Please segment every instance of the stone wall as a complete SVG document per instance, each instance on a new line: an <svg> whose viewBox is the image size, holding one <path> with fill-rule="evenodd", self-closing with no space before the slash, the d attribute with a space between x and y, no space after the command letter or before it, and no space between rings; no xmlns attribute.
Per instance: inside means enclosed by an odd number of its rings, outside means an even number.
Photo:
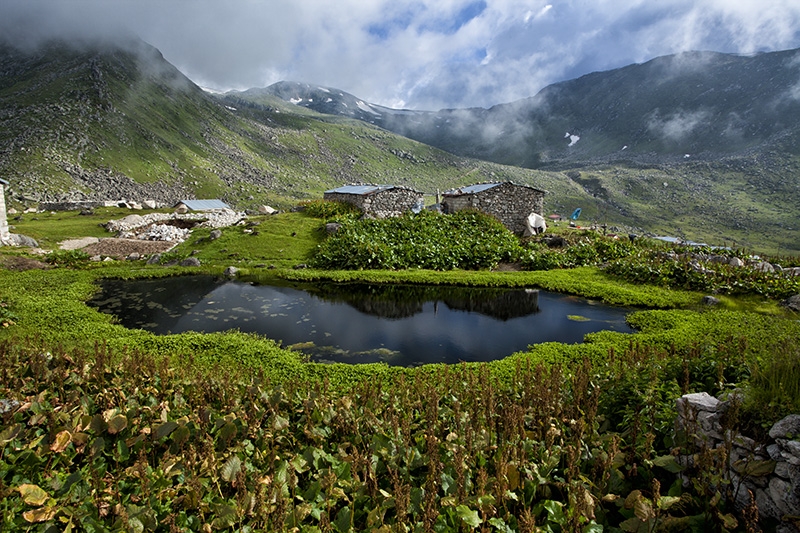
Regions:
<svg viewBox="0 0 800 533"><path fill-rule="evenodd" d="M543 207L544 191L531 187L505 182L479 192L460 194L445 194L442 201L444 213L453 213L462 209L473 208L496 217L511 231L520 234L525 230L525 221L531 213L543 214Z"/></svg>
<svg viewBox="0 0 800 533"><path fill-rule="evenodd" d="M776 533L800 533L797 518L800 514L800 414L790 415L775 424L769 432L769 442L757 443L752 439L725 429L723 419L731 405L731 401L721 401L705 393L686 394L677 400L678 416L676 423L676 433L689 438L689 444L699 448L727 451L727 469L726 476L730 481L731 493L737 508L741 510L751 505L754 499L761 520L777 521ZM694 455L680 455L679 462L685 466L691 466Z"/></svg>
<svg viewBox="0 0 800 533"><path fill-rule="evenodd" d="M5 184L0 181L0 244L4 244L8 243L10 238L9 229L7 218L7 213L5 201Z"/></svg>
<svg viewBox="0 0 800 533"><path fill-rule="evenodd" d="M367 215L379 218L395 217L409 211L419 210L423 205L423 194L410 188L402 187L393 187L366 194L354 194L327 192L323 195L325 200L345 202L354 205L360 209Z"/></svg>

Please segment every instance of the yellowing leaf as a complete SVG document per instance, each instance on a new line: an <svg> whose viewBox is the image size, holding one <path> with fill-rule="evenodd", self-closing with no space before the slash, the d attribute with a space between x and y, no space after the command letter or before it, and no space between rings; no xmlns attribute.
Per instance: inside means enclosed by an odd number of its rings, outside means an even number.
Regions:
<svg viewBox="0 0 800 533"><path fill-rule="evenodd" d="M40 508L32 510L27 511L23 513L23 518L27 521L31 523L44 522L52 519L56 514L58 510L54 507L40 507Z"/></svg>
<svg viewBox="0 0 800 533"><path fill-rule="evenodd" d="M59 432L50 447L50 450L56 453L60 453L64 451L70 443L72 438L72 434L67 430Z"/></svg>
<svg viewBox="0 0 800 533"><path fill-rule="evenodd" d="M126 416L119 414L112 417L108 422L108 432L111 434L115 434L120 432L126 428L128 422Z"/></svg>
<svg viewBox="0 0 800 533"><path fill-rule="evenodd" d="M33 506L40 506L44 504L50 496L47 493L37 485L33 484L22 484L17 489L26 504Z"/></svg>

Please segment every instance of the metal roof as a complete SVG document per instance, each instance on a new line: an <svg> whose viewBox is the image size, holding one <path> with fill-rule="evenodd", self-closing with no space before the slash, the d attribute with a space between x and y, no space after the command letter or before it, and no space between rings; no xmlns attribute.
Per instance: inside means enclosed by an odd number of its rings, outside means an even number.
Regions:
<svg viewBox="0 0 800 533"><path fill-rule="evenodd" d="M500 183L480 183L447 191L443 194L450 195L473 194L487 190L496 186L500 185Z"/></svg>
<svg viewBox="0 0 800 533"><path fill-rule="evenodd" d="M9 185L9 182L7 180L0 178L0 183L4 185Z"/></svg>
<svg viewBox="0 0 800 533"><path fill-rule="evenodd" d="M230 207L222 201L218 199L211 199L207 200L182 200L176 205L183 204L189 209L195 211L203 211L217 209L230 209Z"/></svg>
<svg viewBox="0 0 800 533"><path fill-rule="evenodd" d="M389 185L347 185L334 189L326 191L324 193L339 193L343 194L366 195L385 190L395 188L395 186Z"/></svg>

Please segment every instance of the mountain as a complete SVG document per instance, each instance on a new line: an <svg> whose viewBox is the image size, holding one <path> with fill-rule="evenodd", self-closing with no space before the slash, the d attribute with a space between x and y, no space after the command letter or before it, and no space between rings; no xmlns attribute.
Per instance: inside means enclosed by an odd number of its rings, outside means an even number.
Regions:
<svg viewBox="0 0 800 533"><path fill-rule="evenodd" d="M429 204L437 191L479 182L509 180L546 189L545 213L569 214L579 206L583 211L580 223L608 224L626 232L665 234L713 244L743 246L760 252L800 253L800 228L797 221L800 166L791 80L800 80L793 53L764 54L748 58L704 53L708 72L729 77L726 86L695 68L691 78L678 68L680 55L590 76L548 88L533 98L487 109L452 110L433 113L387 109L329 88L285 83L269 88L215 96L203 91L163 58L158 50L136 39L115 42L53 43L27 50L0 44L0 177L8 181L6 202L11 207L29 207L43 201L130 199L152 199L170 204L186 198L220 198L242 210L265 204L287 209L299 199L320 198L324 190L355 181L407 185L427 193ZM699 83L721 95L723 86L757 87L760 79L760 93L747 97L732 89L718 99L695 91ZM404 124L408 135L427 130L427 142L448 148L448 152L389 131L391 124ZM513 166L454 155L452 151L521 165ZM304 106L314 103L338 114L324 114ZM715 130L696 115L719 119ZM648 82L638 74L644 68L651 74ZM784 69L767 68L766 58ZM681 132L695 144L686 148ZM743 61L750 65L748 72L738 69ZM729 60L730 72L719 66Z"/></svg>
<svg viewBox="0 0 800 533"><path fill-rule="evenodd" d="M800 201L800 49L747 56L702 52L673 55L548 86L533 97L488 108L430 111L390 110L333 88L286 81L238 95L244 98L278 98L305 109L358 119L456 154L516 166L560 171L595 200L583 214L590 220L644 228L652 232L723 245L743 246L777 253L800 252L800 225L797 218Z"/></svg>
<svg viewBox="0 0 800 533"><path fill-rule="evenodd" d="M622 160L648 164L677 162L687 158L711 160L773 149L787 150L794 155L800 155L800 49L747 56L706 52L692 52L662 57L611 71L595 73L546 87L534 97L486 109L482 108L430 111L395 110L375 105L335 89L283 81L259 91L252 90L242 95L270 94L315 111L355 118L459 155L530 168L565 167L577 163L618 161Z"/></svg>
<svg viewBox="0 0 800 533"><path fill-rule="evenodd" d="M43 201L127 199L136 200L154 199L169 204L185 198L221 198L238 208L252 208L265 203L287 207L302 198L321 198L323 190L356 181L408 185L429 193L463 184L464 180L508 179L546 188L553 184L572 198L565 209L589 196L579 187L558 185L563 176L461 158L356 121L326 117L286 103L276 97L265 97L259 104L232 97L220 98L203 91L163 58L158 50L137 39L114 42L50 43L35 49L20 49L0 44L0 176L10 182L7 192L10 206L26 206Z"/></svg>

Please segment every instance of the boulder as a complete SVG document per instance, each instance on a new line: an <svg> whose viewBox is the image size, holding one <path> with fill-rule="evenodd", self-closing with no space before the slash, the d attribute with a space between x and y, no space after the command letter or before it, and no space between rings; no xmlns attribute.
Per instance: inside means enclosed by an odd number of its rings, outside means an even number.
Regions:
<svg viewBox="0 0 800 533"><path fill-rule="evenodd" d="M231 278L235 278L240 270L237 267L233 266L228 266L224 271L224 275L227 277Z"/></svg>
<svg viewBox="0 0 800 533"><path fill-rule="evenodd" d="M219 239L222 235L222 231L219 229L215 229L210 232L209 238L210 240L214 240Z"/></svg>
<svg viewBox="0 0 800 533"><path fill-rule="evenodd" d="M707 295L703 297L702 301L704 305L711 306L715 306L720 304L721 303L719 299L715 297L708 295Z"/></svg>
<svg viewBox="0 0 800 533"><path fill-rule="evenodd" d="M800 294L796 294L782 301L780 305L789 309L796 312L800 312Z"/></svg>
<svg viewBox="0 0 800 533"><path fill-rule="evenodd" d="M792 414L785 417L779 421L770 429L769 434L770 438L775 439L800 439L800 414Z"/></svg>
<svg viewBox="0 0 800 533"><path fill-rule="evenodd" d="M331 222L330 223L326 223L325 229L327 234L334 234L339 231L340 227L341 229L341 223Z"/></svg>
<svg viewBox="0 0 800 533"><path fill-rule="evenodd" d="M258 208L259 213L263 215L266 214L266 215L270 215L274 214L278 211L277 210L271 207L266 205L263 205Z"/></svg>
<svg viewBox="0 0 800 533"><path fill-rule="evenodd" d="M198 267L201 265L200 260L195 257L190 257L183 260L179 263L179 266L186 267Z"/></svg>
<svg viewBox="0 0 800 533"><path fill-rule="evenodd" d="M746 263L741 259L737 257L734 257L729 260L728 264L733 267L743 267Z"/></svg>

